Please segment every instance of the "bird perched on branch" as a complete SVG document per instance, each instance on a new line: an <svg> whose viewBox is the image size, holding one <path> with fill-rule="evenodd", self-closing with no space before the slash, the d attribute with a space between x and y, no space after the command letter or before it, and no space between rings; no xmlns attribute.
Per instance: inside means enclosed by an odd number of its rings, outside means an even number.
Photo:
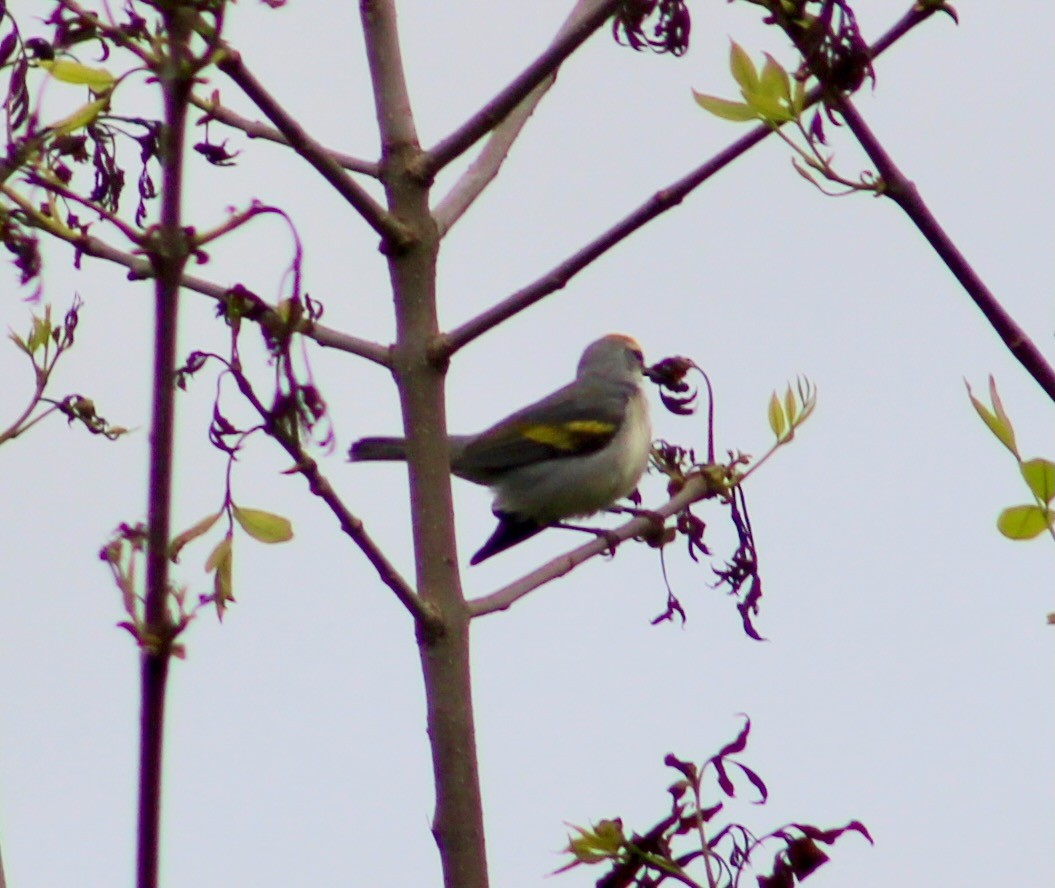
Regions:
<svg viewBox="0 0 1055 888"><path fill-rule="evenodd" d="M641 347L629 336L613 333L590 344L581 356L574 381L478 434L449 437L451 470L456 476L491 488L495 494L492 510L500 524L470 562L474 565L529 538L551 525L604 510L634 490L647 465L652 440L647 398L641 384L646 372ZM369 437L353 443L349 454L351 461L406 460L405 438Z"/></svg>

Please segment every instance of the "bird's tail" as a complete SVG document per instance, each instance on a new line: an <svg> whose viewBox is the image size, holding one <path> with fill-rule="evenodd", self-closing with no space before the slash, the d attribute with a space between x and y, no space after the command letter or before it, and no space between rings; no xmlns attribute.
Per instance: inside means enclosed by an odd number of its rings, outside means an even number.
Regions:
<svg viewBox="0 0 1055 888"><path fill-rule="evenodd" d="M473 555L470 561L470 565L476 565L490 557L522 542L539 533L545 526L531 519L521 517L507 513L496 513L499 523L496 529L481 549Z"/></svg>
<svg viewBox="0 0 1055 888"><path fill-rule="evenodd" d="M349 456L350 461L401 461L406 459L406 442L405 438L389 437L367 437L357 441L350 447Z"/></svg>

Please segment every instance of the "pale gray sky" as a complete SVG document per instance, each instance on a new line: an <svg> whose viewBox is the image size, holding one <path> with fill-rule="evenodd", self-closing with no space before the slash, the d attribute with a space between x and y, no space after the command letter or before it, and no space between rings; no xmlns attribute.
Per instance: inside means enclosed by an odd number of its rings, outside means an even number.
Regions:
<svg viewBox="0 0 1055 888"><path fill-rule="evenodd" d="M995 374L1026 456L1053 456L1052 409L896 206L867 197L825 199L793 173L786 149L771 139L543 303L459 353L450 374L449 415L456 431L473 431L569 379L583 344L612 329L635 334L651 358L687 353L708 369L717 390L718 447L760 454L770 443L764 410L771 390L804 373L819 387L819 407L796 441L753 478L748 491L766 590L758 623L768 642L744 639L733 603L708 587L709 571L670 551L670 576L690 616L686 627L648 625L666 600L655 551L637 545L593 563L475 626L475 691L493 885L536 886L561 863L566 826L621 814L630 828L648 828L667 811L665 753L703 760L735 734L745 711L755 723L745 760L768 781L771 803L732 809L759 833L793 820L834 827L856 817L871 828L877 847L847 836L810 886L1034 884L1050 867L1055 817L1052 692L1052 544L1006 542L993 527L999 509L1026 499L1014 463L978 421L963 390ZM236 499L291 516L298 538L286 547L236 541L235 604L221 627L205 614L186 635L189 658L173 666L166 754L164 884L174 887L439 885L421 685L410 620L298 479L276 474L287 462L262 440L235 470ZM106 417L139 431L111 445L51 421L0 452L6 579L0 612L0 844L11 888L98 888L132 883L138 667L114 588L96 552L115 524L143 516L148 414L149 289L94 261L74 273L66 249L49 252L46 298L63 307L76 291L85 299L78 344L56 376L56 390L91 394ZM453 326L520 287L744 131L698 110L689 88L732 96L727 39L792 58L748 4L694 3L693 49L681 61L633 53L600 34L564 69L492 188L448 236L440 261L441 320ZM1047 3L961 4L961 26L936 16L877 62L878 84L859 98L861 111L1007 308L1051 356L1052 123L1046 87L1055 14ZM393 332L386 270L368 228L284 149L231 136L241 164L225 171L192 162L188 219L203 227L252 197L289 209L306 246L306 289L325 304L327 324L386 342ZM277 12L246 2L233 9L231 36L252 68L322 142L368 157L377 143L355 4L292 4ZM421 136L427 145L446 134L546 45L568 3L502 4L403 2L403 52ZM399 431L396 395L384 373L349 356L311 352L339 442L323 469L399 565L411 567L403 468L346 464L342 453L355 437ZM205 443L213 383L203 376L180 401L177 526L187 526L220 504L225 461ZM291 248L285 228L266 219L217 247L203 275L278 299ZM555 531L464 573L468 593L480 596L581 539ZM455 481L460 550L465 561L492 529L488 492ZM182 349L224 346L210 302L187 296ZM18 353L0 348L0 418L13 415L31 384ZM656 435L700 444L705 422L667 415L655 400ZM866 36L875 38L904 6L873 0L856 4ZM195 592L207 590L203 545L187 549L180 575ZM3 323L20 330L28 313L9 285ZM545 883L572 888L593 884L601 871L581 869ZM840 133L835 148L845 171L860 169L859 154ZM723 515L701 507L721 549ZM645 479L645 503L663 501L661 481ZM221 78L224 100L256 117Z"/></svg>

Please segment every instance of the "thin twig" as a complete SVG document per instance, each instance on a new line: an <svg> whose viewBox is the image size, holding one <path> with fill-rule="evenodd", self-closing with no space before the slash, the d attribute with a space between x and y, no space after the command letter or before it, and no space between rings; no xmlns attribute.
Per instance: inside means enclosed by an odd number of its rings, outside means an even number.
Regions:
<svg viewBox="0 0 1055 888"><path fill-rule="evenodd" d="M196 107L206 112L206 116L200 119L197 123L214 120L227 126L241 131L251 139L260 139L291 147L288 139L277 129L261 122L252 120L239 114L215 101L195 95L191 100ZM379 173L377 164L324 146L322 150L344 169L377 178Z"/></svg>
<svg viewBox="0 0 1055 888"><path fill-rule="evenodd" d="M743 154L772 134L773 130L769 125L763 123L735 141L695 170L656 193L623 219L532 283L437 339L434 359L446 358L487 331L567 285L572 277L648 222L677 205L690 193ZM913 8L872 45L871 52L873 59L934 13ZM821 99L821 91L815 88L806 95L806 107L811 106Z"/></svg>
<svg viewBox="0 0 1055 888"><path fill-rule="evenodd" d="M326 149L312 137L277 101L245 65L239 53L226 46L216 66L231 79L278 129L296 152L307 160L340 195L363 216L367 223L397 252L407 248L414 240L413 235L401 222L389 213L360 185L342 168Z"/></svg>
<svg viewBox="0 0 1055 888"><path fill-rule="evenodd" d="M656 529L655 515L665 519L671 517L693 503L714 495L714 488L705 475L700 473L688 478L681 490L665 504L647 514L636 517L586 544L555 558L523 577L493 593L469 602L470 616L476 617L507 609L518 600L543 585L568 573L580 564L603 553L610 552L615 545L635 537L654 533Z"/></svg>
<svg viewBox="0 0 1055 888"><path fill-rule="evenodd" d="M959 282L1010 351L1050 398L1055 402L1055 370L1028 335L995 297L934 216L920 194L916 185L903 174L849 99L839 97L833 104L870 158L883 182L883 194L895 202L909 217Z"/></svg>
<svg viewBox="0 0 1055 888"><path fill-rule="evenodd" d="M440 170L467 150L501 121L548 77L611 16L621 0L604 0L594 10L561 38L556 39L540 56L458 129L421 156L415 163L412 171L424 180L431 179Z"/></svg>
<svg viewBox="0 0 1055 888"><path fill-rule="evenodd" d="M539 103L556 81L557 73L555 68L530 92L517 104L493 130L484 147L443 199L436 206L433 213L441 238L452 227L497 175L511 147ZM581 22L601 0L579 0L554 37L551 46L558 43L578 28Z"/></svg>
<svg viewBox="0 0 1055 888"><path fill-rule="evenodd" d="M44 229L54 236L71 244L82 254L112 262L128 269L130 280L142 280L154 278L154 271L147 259L118 249L98 238L68 229L50 225ZM389 348L378 343L353 336L305 318L298 325L296 332L313 340L322 346L357 355L387 368L391 365ZM233 289L199 277L183 274L180 280L181 286L219 301L227 300ZM17 203L24 210L36 214L35 208L19 194L5 186L0 186L0 191ZM266 323L268 314L275 310L259 298L255 305L266 315L259 320Z"/></svg>
<svg viewBox="0 0 1055 888"><path fill-rule="evenodd" d="M330 509L337 519L343 532L352 539L375 569L380 579L395 595L424 631L438 631L442 629L440 618L434 607L421 599L366 531L362 521L347 508L328 480L322 473L316 461L308 455L295 437L285 431L259 399L248 380L237 365L231 365L232 375L242 394L264 420L264 430L293 458L296 471L304 477L312 494L320 498Z"/></svg>

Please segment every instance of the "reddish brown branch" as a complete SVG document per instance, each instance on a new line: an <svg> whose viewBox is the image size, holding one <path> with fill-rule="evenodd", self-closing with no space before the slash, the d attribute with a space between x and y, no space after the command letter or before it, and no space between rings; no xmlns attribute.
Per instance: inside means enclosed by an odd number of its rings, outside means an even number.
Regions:
<svg viewBox="0 0 1055 888"><path fill-rule="evenodd" d="M981 279L932 213L913 182L903 174L849 99L835 99L835 106L871 160L883 181L883 192L905 212L956 278L1013 355L1037 382L1050 398L1055 402L1055 370L1028 335L1011 316Z"/></svg>
<svg viewBox="0 0 1055 888"><path fill-rule="evenodd" d="M226 47L216 66L237 84L247 96L276 127L296 152L307 160L323 177L366 221L396 252L401 251L413 242L413 235L401 222L389 213L337 163L333 156L304 129L275 99L246 66L237 52Z"/></svg>
<svg viewBox="0 0 1055 888"><path fill-rule="evenodd" d="M194 95L191 102L200 109L206 112L206 116L201 120L214 120L234 129L239 130L252 139L259 139L290 147L290 142L279 130L262 122L249 119L218 103ZM342 168L351 172L356 172L376 178L378 174L378 164L332 149L323 147L322 150L326 153Z"/></svg>
<svg viewBox="0 0 1055 888"><path fill-rule="evenodd" d="M160 220L155 235L147 248L155 279L153 393L149 462L146 569L141 675L140 758L138 815L137 888L158 888L164 718L168 669L175 630L169 610L169 555L175 424L175 379L180 283L189 248L182 224L182 201L185 134L191 84L188 17L170 11L163 14L169 54L156 67L164 105L164 124L159 133L159 153L163 161Z"/></svg>
<svg viewBox="0 0 1055 888"><path fill-rule="evenodd" d="M611 551L614 545L639 536L656 533L656 520L650 515L643 515L634 518L621 526L573 550L555 558L523 577L489 595L474 600L469 603L470 613L474 618L506 609L526 595L544 585L568 573L580 564L597 556ZM714 495L714 488L704 475L700 474L689 478L681 491L652 513L665 519L671 517L693 503Z"/></svg>
<svg viewBox="0 0 1055 888"><path fill-rule="evenodd" d="M374 568L382 582L391 590L425 632L439 632L442 628L439 616L431 605L421 599L366 531L362 521L349 510L319 468L318 463L307 454L294 436L285 431L259 399L248 380L238 367L234 366L231 371L240 391L264 421L267 434L275 440L294 461L296 469L307 481L311 492L325 503L337 519L343 532L350 537Z"/></svg>
<svg viewBox="0 0 1055 888"><path fill-rule="evenodd" d="M413 172L424 180L430 179L441 169L459 156L495 127L526 97L548 77L612 15L621 0L604 0L588 16L556 40L531 64L459 128L421 156L414 165Z"/></svg>
<svg viewBox="0 0 1055 888"><path fill-rule="evenodd" d="M773 129L763 123L735 141L695 170L658 192L620 221L535 281L438 339L435 351L436 359L447 358L459 349L494 327L567 285L572 277L648 222L677 205L689 194L725 167L773 133ZM872 56L876 57L933 13L912 8L871 47ZM809 91L806 100L807 107L814 104L822 97L819 88Z"/></svg>
<svg viewBox="0 0 1055 888"><path fill-rule="evenodd" d="M323 346L357 355L385 367L390 366L389 348L374 342L356 337L304 318L296 331ZM57 236L65 239L85 255L109 261L128 269L130 280L154 278L154 271L148 260L120 250L97 238L73 233L68 237L52 231ZM182 274L179 285L219 301L225 300L231 292L230 288L197 276ZM267 312L273 312L272 308L261 300L258 306Z"/></svg>

